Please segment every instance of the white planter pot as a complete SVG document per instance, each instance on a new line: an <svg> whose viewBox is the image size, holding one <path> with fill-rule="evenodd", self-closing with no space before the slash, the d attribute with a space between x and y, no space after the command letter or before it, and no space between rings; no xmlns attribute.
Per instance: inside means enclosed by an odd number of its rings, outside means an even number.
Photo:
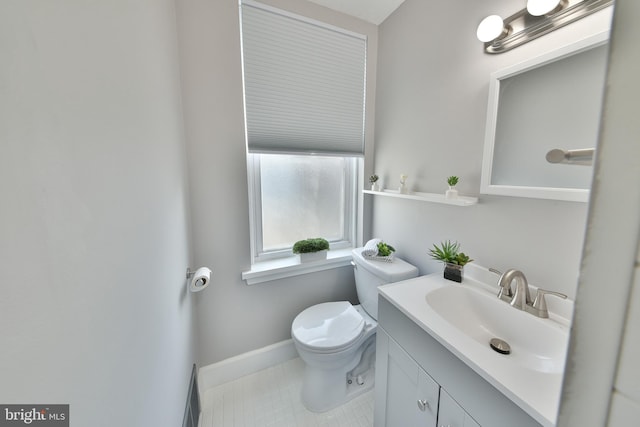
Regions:
<svg viewBox="0 0 640 427"><path fill-rule="evenodd" d="M458 193L457 189L454 188L456 187L450 186L448 190L445 193L445 198L448 199L457 199L458 197Z"/></svg>
<svg viewBox="0 0 640 427"><path fill-rule="evenodd" d="M322 251L306 253L301 253L299 254L301 263L310 262L325 260L327 257L327 252L328 251L324 250Z"/></svg>

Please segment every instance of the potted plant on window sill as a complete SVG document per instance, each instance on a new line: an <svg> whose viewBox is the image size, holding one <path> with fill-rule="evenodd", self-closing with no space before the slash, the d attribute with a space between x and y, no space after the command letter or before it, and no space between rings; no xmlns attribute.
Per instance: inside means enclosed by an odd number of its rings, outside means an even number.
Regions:
<svg viewBox="0 0 640 427"><path fill-rule="evenodd" d="M474 261L465 254L459 251L461 245L457 242L445 241L438 245L434 244L432 249L428 250L430 255L433 259L444 262L444 278L450 280L461 283L463 279L463 268L465 264Z"/></svg>
<svg viewBox="0 0 640 427"><path fill-rule="evenodd" d="M298 241L293 245L293 254L299 254L301 262L309 262L327 259L327 252L329 248L329 242L323 238L310 238Z"/></svg>

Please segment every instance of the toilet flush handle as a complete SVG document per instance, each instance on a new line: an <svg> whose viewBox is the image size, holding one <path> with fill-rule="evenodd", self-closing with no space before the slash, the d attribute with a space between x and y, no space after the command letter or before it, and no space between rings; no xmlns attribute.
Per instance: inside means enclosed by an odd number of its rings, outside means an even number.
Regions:
<svg viewBox="0 0 640 427"><path fill-rule="evenodd" d="M357 265L353 260L350 262L351 264L354 268L355 269L357 269Z"/></svg>

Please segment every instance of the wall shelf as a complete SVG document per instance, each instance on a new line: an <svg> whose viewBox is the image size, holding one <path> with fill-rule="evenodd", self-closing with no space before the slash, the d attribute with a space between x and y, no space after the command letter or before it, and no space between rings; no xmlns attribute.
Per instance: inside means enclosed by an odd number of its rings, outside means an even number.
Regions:
<svg viewBox="0 0 640 427"><path fill-rule="evenodd" d="M394 190L384 189L379 191L363 190L364 194L408 199L429 202L461 206L469 206L477 204L479 198L472 197L460 196L455 199L446 199L444 194L415 192L412 192L404 194Z"/></svg>

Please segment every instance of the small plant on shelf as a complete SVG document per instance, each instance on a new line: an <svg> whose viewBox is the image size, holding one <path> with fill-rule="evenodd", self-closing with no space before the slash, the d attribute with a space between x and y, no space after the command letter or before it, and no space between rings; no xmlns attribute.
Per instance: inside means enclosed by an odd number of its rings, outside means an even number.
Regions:
<svg viewBox="0 0 640 427"><path fill-rule="evenodd" d="M307 262L322 259L326 259L326 252L330 246L328 241L323 238L310 238L298 241L294 245L292 250L294 254L299 254L301 262Z"/></svg>
<svg viewBox="0 0 640 427"><path fill-rule="evenodd" d="M373 174L369 177L369 181L371 185L371 190L374 191L378 191L379 189L377 182L378 182L379 178L380 177L376 174Z"/></svg>
<svg viewBox="0 0 640 427"><path fill-rule="evenodd" d="M463 267L468 263L474 261L468 256L460 251L460 244L457 242L445 241L437 245L435 243L429 251L429 255L434 259L443 262L445 266L444 271L444 278L450 280L460 283L463 277Z"/></svg>
<svg viewBox="0 0 640 427"><path fill-rule="evenodd" d="M455 190L455 187L459 181L459 177L455 176L451 176L447 178L447 182L449 186L449 188L445 193L445 198L448 199L456 199L458 196L458 192L456 188Z"/></svg>

